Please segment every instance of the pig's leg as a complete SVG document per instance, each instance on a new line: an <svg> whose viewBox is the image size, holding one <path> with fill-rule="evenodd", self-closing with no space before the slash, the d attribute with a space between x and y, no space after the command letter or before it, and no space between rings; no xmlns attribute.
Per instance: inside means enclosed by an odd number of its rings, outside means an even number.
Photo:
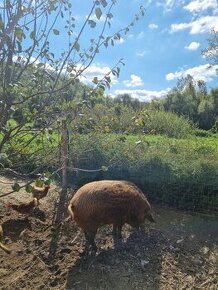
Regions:
<svg viewBox="0 0 218 290"><path fill-rule="evenodd" d="M112 231L113 235L113 236L117 236L118 238L122 238L121 231L122 231L123 223L120 222L120 223L113 224L113 233Z"/></svg>
<svg viewBox="0 0 218 290"><path fill-rule="evenodd" d="M122 233L121 235L123 224L122 222L122 224L120 223L117 227L117 234L118 238L122 238Z"/></svg>
<svg viewBox="0 0 218 290"><path fill-rule="evenodd" d="M90 248L88 247L91 246L93 250L94 251L96 252L97 251L97 247L95 243L95 236L97 231L93 231L91 232L85 232L86 242L86 248Z"/></svg>

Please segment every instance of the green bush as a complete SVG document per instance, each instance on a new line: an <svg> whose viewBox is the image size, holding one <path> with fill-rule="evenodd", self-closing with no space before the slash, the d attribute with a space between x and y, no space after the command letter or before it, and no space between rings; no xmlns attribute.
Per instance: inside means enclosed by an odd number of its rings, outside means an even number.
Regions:
<svg viewBox="0 0 218 290"><path fill-rule="evenodd" d="M165 135L169 137L182 138L184 138L188 136L193 133L194 125L186 119L175 114L170 112L160 111L155 111L157 110L153 111L149 111L147 114L147 122L145 122L145 127L148 132L155 132L156 134Z"/></svg>
<svg viewBox="0 0 218 290"><path fill-rule="evenodd" d="M69 185L75 185L80 186L92 180L113 179L123 179L131 181L137 184L142 189L152 202L166 204L180 208L206 211L211 210L215 211L218 210L218 136L214 134L210 137L190 137L181 139L169 137L161 135L141 134L123 134L97 133L81 134L75 133L70 136L69 157ZM11 156L12 168L16 169L16 164L20 167L21 162L25 160L25 166L19 168L20 171L27 172L31 170L41 171L54 171L61 167L59 156L58 136L53 135L51 140L46 138L42 144L42 138L37 139L28 147L24 147L22 141L17 140L8 147L6 153Z"/></svg>
<svg viewBox="0 0 218 290"><path fill-rule="evenodd" d="M118 112L117 107L109 108L102 104L97 104L92 110L84 109L83 114L81 114L73 121L72 126L77 132L85 134L93 132L104 133L121 133L136 134L140 134L144 133L149 134L165 135L169 137L182 138L187 137L194 132L195 128L193 124L188 120L175 114L174 113L156 110L150 110L136 111L129 107L121 107Z"/></svg>
<svg viewBox="0 0 218 290"><path fill-rule="evenodd" d="M169 138L161 136L129 136L110 134L106 135L98 134L91 134L86 136L80 135L76 136L72 142L70 152L72 152L70 159L71 164L78 168L96 170L104 166L108 167L108 171L84 172L79 171L70 173L70 182L75 183L79 186L92 180L109 179L124 179L132 181L141 187L150 200L160 203L166 204L180 208L205 211L218 209L218 145L218 138L212 138L204 139L204 143L201 138L181 139Z"/></svg>

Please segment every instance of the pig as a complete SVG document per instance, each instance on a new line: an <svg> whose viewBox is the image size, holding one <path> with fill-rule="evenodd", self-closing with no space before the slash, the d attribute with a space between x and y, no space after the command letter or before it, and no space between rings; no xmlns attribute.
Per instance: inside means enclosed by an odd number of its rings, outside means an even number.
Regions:
<svg viewBox="0 0 218 290"><path fill-rule="evenodd" d="M74 219L78 226L84 231L87 243L87 245L92 246L93 250L97 250L94 239L98 228L109 223L113 225L113 235L121 237L122 226L126 223L138 229L143 223L146 217L151 222L155 222L155 221L151 212L151 207L143 192L134 184L128 181L108 180L101 180L88 183L81 187L75 194L69 203L68 210L69 216Z"/></svg>

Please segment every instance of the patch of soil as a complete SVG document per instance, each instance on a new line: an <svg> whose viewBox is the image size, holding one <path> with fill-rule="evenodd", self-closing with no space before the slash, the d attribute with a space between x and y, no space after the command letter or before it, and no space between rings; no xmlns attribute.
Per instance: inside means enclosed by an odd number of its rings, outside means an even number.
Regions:
<svg viewBox="0 0 218 290"><path fill-rule="evenodd" d="M0 289L6 290L17 289L67 289L72 290L111 289L120 290L126 289L130 290L137 289L155 290L160 289L168 290L173 289L208 289L213 290L218 289L218 222L216 218L193 215L179 211L161 208L154 208L157 221L155 227L148 223L144 231L137 232L127 225L123 229L123 239L114 241L111 234L112 229L109 225L99 229L96 239L98 250L96 254L90 252L88 256L84 254L84 235L73 222L68 222L61 224L55 223L58 211L63 213L63 208L59 209L58 196L59 189L53 186L47 197L42 200L38 209L33 212L32 216L27 219L16 212L5 208L3 203L31 200L31 195L21 191L17 193L1 199L2 204L1 209L0 220L4 233L2 241L13 252L9 255L0 249ZM9 189L11 180L0 177L0 188L1 194Z"/></svg>

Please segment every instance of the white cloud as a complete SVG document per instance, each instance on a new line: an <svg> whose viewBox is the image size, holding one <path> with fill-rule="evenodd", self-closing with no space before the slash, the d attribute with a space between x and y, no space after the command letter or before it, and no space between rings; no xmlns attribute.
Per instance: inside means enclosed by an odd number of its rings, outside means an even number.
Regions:
<svg viewBox="0 0 218 290"><path fill-rule="evenodd" d="M183 7L185 9L189 11L190 12L201 12L208 9L217 9L218 7L217 0L193 0L187 5Z"/></svg>
<svg viewBox="0 0 218 290"><path fill-rule="evenodd" d="M143 58L146 54L146 50L142 50L144 51L140 51L136 52L136 56L139 57Z"/></svg>
<svg viewBox="0 0 218 290"><path fill-rule="evenodd" d="M151 29L158 29L158 25L153 23L152 23L147 26Z"/></svg>
<svg viewBox="0 0 218 290"><path fill-rule="evenodd" d="M159 98L158 99L163 97L168 93L170 89L169 88L165 90L155 91L153 91L141 89L135 90L128 89L120 90L115 90L114 94L116 95L121 94L127 94L131 95L131 97L139 99L141 101L150 102L152 99L157 98Z"/></svg>
<svg viewBox="0 0 218 290"><path fill-rule="evenodd" d="M198 49L200 45L200 43L196 42L192 42L187 46L185 46L185 49L189 50L194 51Z"/></svg>
<svg viewBox="0 0 218 290"><path fill-rule="evenodd" d="M165 12L169 12L176 7L180 6L184 4L185 0L161 0L157 1L154 1L157 6L162 6Z"/></svg>
<svg viewBox="0 0 218 290"><path fill-rule="evenodd" d="M97 18L95 14L94 14L90 16L89 20L91 20L97 22L105 22L106 18L106 16L104 15L101 16L100 19ZM88 15L86 15L85 17L87 20L88 16Z"/></svg>
<svg viewBox="0 0 218 290"><path fill-rule="evenodd" d="M175 5L177 1L175 0L166 0L165 2L166 8L171 10Z"/></svg>
<svg viewBox="0 0 218 290"><path fill-rule="evenodd" d="M187 29L191 27L191 23L174 23L176 24L171 24L171 28L170 32L172 33L182 30Z"/></svg>
<svg viewBox="0 0 218 290"><path fill-rule="evenodd" d="M119 39L115 40L115 44L121 44L125 42L125 41L122 37Z"/></svg>
<svg viewBox="0 0 218 290"><path fill-rule="evenodd" d="M13 62L17 62L23 65L27 64L28 62L30 66L31 65L35 65L36 66L40 64L41 65L43 65L40 67L48 71L53 72L57 72L57 70L48 63L43 61L41 61L36 58L32 56L31 56L29 60L27 57L21 56L17 57L19 56L13 56ZM66 69L64 68L63 67L62 74L66 73Z"/></svg>
<svg viewBox="0 0 218 290"><path fill-rule="evenodd" d="M170 81L179 78L184 77L188 75L191 75L194 79L198 80L202 80L206 82L212 81L213 78L217 75L216 72L218 68L218 65L210 66L212 65L206 64L205 65L201 65L184 70L177 71L174 73L168 73L166 76L166 80Z"/></svg>
<svg viewBox="0 0 218 290"><path fill-rule="evenodd" d="M84 83L89 84L93 84L92 81L94 77L98 77L96 78L101 79L111 70L110 67L106 66L98 65L99 64L94 64L88 67L80 78L80 80ZM111 79L111 84L113 85L117 83L118 82L116 77L111 73L110 75Z"/></svg>
<svg viewBox="0 0 218 290"><path fill-rule="evenodd" d="M83 73L83 74L79 76L79 80L84 83L90 85L90 84L94 85L92 81L94 77L96 77L100 80L101 79L107 74L111 71L111 67L105 66L98 64L93 64L88 67ZM57 73L58 71L48 63L44 63L42 62L44 66L42 67L45 69L49 72L53 73ZM13 59L14 62L18 62L22 64L26 64L27 58L22 56L18 58L17 56L14 56ZM114 85L118 83L117 77L110 73L111 83L111 85ZM32 56L30 59L30 64L32 64L36 65L41 64L41 62ZM69 73L67 71L67 66L65 66L61 72L62 76L63 75L69 76ZM77 73L78 72L84 68L81 64L78 64L76 68Z"/></svg>
<svg viewBox="0 0 218 290"><path fill-rule="evenodd" d="M190 29L190 34L196 34L209 32L213 27L216 30L218 30L218 17L214 16L203 16L196 20L188 23L184 23L174 24L171 25L171 33L186 29Z"/></svg>
<svg viewBox="0 0 218 290"><path fill-rule="evenodd" d="M142 86L144 84L142 79L140 79L142 78L136 75L132 74L130 77L130 80L125 80L122 82L126 85L125 86L129 87L133 87Z"/></svg>
<svg viewBox="0 0 218 290"><path fill-rule="evenodd" d="M138 39L142 39L144 36L144 31L141 31L137 36Z"/></svg>
<svg viewBox="0 0 218 290"><path fill-rule="evenodd" d="M168 73L166 76L166 80L171 81L169 80L174 80L176 77L176 73Z"/></svg>
<svg viewBox="0 0 218 290"><path fill-rule="evenodd" d="M126 36L130 39L132 39L134 36L134 34L129 34Z"/></svg>

